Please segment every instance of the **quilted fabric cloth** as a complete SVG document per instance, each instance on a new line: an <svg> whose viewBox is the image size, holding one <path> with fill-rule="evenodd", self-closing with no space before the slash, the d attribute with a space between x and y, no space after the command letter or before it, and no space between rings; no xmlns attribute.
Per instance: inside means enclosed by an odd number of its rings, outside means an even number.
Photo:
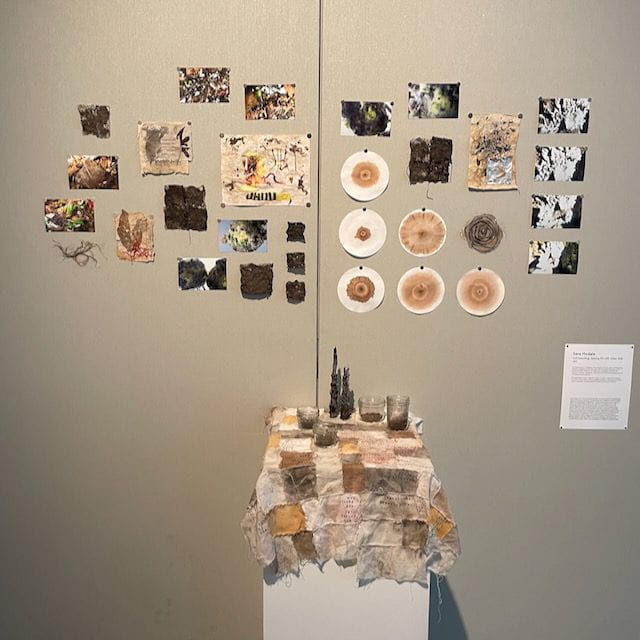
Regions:
<svg viewBox="0 0 640 640"><path fill-rule="evenodd" d="M356 563L359 581L367 581L380 578L427 583L427 570L444 576L460 555L460 547L457 528L440 482L435 474L431 460L413 421L406 431L389 431L383 423L374 424L361 422L357 415L349 422L336 421L339 427L337 444L329 447L316 447L312 431L298 429L295 409L274 409L268 422L269 436L262 470L242 522L242 530L257 561L263 566L273 564L277 574L298 573L302 564L309 562L323 563L331 559L343 563Z"/></svg>

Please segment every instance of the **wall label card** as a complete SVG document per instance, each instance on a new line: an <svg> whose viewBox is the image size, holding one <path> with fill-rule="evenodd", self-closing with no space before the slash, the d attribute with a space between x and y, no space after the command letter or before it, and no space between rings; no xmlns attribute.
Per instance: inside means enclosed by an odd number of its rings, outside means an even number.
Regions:
<svg viewBox="0 0 640 640"><path fill-rule="evenodd" d="M627 429L630 400L634 345L630 344L565 344L565 352L560 422L560 429L600 429L604 430Z"/></svg>

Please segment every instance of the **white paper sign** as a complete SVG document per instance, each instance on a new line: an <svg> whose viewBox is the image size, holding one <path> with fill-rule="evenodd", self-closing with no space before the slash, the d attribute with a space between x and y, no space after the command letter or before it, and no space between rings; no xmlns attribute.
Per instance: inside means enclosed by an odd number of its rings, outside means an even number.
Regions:
<svg viewBox="0 0 640 640"><path fill-rule="evenodd" d="M560 425L560 429L626 429L628 424L634 345L626 344L565 344L565 352Z"/></svg>

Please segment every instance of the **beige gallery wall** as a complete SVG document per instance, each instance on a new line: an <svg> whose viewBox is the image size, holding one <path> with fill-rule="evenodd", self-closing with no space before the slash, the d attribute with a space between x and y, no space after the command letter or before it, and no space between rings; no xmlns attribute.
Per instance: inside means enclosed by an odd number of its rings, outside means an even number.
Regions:
<svg viewBox="0 0 640 640"><path fill-rule="evenodd" d="M0 448L0 638L259 640L261 625L261 574L251 559L237 526L258 472L264 443L262 418L270 405L310 403L316 391L316 314L319 310L319 401L326 405L331 346L338 346L357 393L407 391L426 422L425 437L459 523L464 554L443 587L442 621L432 623L432 639L506 640L631 638L640 624L636 604L639 457L637 393L631 401L631 429L624 433L559 432L558 419L564 342L639 342L640 309L633 281L640 273L635 192L638 86L635 80L640 12L632 2L400 2L323 0L317 0L149 2L3 1L1 7L3 89L2 260ZM310 209L269 209L269 260L275 263L274 295L267 301L244 301L239 295L238 256L229 259L230 291L191 295L176 289L176 257L183 255L216 256L215 219L240 215L239 209L219 208L219 133L312 133L321 146L320 194ZM539 95L593 97L587 162L582 230L547 236L581 240L581 259L578 276L533 277L526 274L534 148L537 99ZM388 286L382 307L366 315L350 314L338 304L335 289L340 273L359 262L346 255L336 239L341 216L357 206L342 192L338 173L345 157L364 146L384 155L392 172L389 190L372 205L387 221L390 236L380 254L361 262L378 270ZM70 152L120 155L121 190L96 193L97 240L105 247L98 267L81 268L61 260L43 226L41 211L44 198L68 196L65 158ZM494 194L470 193L466 190L467 112L523 113L518 155L519 192ZM137 164L135 134L138 119L191 119L194 156L190 176L141 178ZM406 174L409 138L441 134L455 140L452 182L444 186L409 186ZM500 272L508 289L504 304L494 316L473 319L458 307L453 293L458 276L480 263ZM296 82L298 117L290 123L244 122L241 101L243 82ZM117 261L111 216L122 208L155 214L157 259L149 266ZM448 242L435 257L413 261L395 239L398 223L409 210L423 205L441 212L449 228ZM162 224L163 184L205 184L210 226L205 234L165 231ZM180 105L177 98L177 65L231 66L232 98L227 105ZM408 81L461 82L460 119L447 121L409 121L405 113ZM437 268L448 289L442 306L427 317L411 316L398 304L394 290L401 273L418 263ZM395 101L391 138L363 140L339 136L340 99ZM307 302L288 306L284 296L287 219L307 222ZM496 214L507 234L499 250L479 260L458 235L466 219L480 212ZM84 101L111 105L113 134L107 141L81 135L76 106ZM316 204L320 203L320 294L316 308ZM556 136L559 145L575 137Z"/></svg>
<svg viewBox="0 0 640 640"><path fill-rule="evenodd" d="M563 432L558 429L564 343L638 343L640 332L638 218L636 190L640 128L637 113L640 91L637 83L639 7L633 2L480 0L472 2L352 2L323 2L322 99L320 362L321 398L327 401L331 346L338 344L343 364L349 365L355 393L409 393L416 413L425 417L425 438L458 522L463 552L443 588L442 622L433 613L431 638L483 640L592 640L637 638L640 515L637 493L640 478L639 395L633 394L629 432ZM339 174L344 158L363 147L380 153L390 166L390 186L382 196L366 204L384 217L388 231L386 244L376 256L359 261L343 252L336 235L342 216L358 206L341 189ZM470 193L466 185L470 113L523 113L518 149L518 192ZM407 183L410 138L433 135L453 138L452 182L426 187ZM479 264L497 271L504 280L507 292L503 306L492 316L477 318L465 313L455 300L457 278ZM592 97L591 123L588 135L537 135L538 96ZM584 184L533 184L535 144L588 145ZM404 214L422 206L438 211L448 226L448 240L436 255L421 260L405 253L396 236ZM342 99L395 101L390 138L340 137L338 109ZM583 229L534 233L530 230L532 193L584 193ZM406 270L420 264L436 269L445 280L446 292L442 305L427 317L409 314L398 302L395 285ZM461 82L459 120L408 120L407 82ZM336 284L342 272L358 263L376 269L385 280L385 298L378 310L365 314L351 314L337 302ZM580 262L577 276L531 276L527 274L528 241L535 238L580 240ZM497 251L482 256L468 248L460 233L465 223L477 213L494 214L506 232Z"/></svg>
<svg viewBox="0 0 640 640"><path fill-rule="evenodd" d="M68 1L4 2L2 8L3 129L2 216L2 405L0 421L0 637L4 639L133 638L165 639L258 638L261 632L261 574L242 539L239 524L257 476L264 445L264 416L271 404L307 404L315 398L315 206L263 209L269 220L269 252L258 260L274 262L274 295L267 301L242 300L239 289L239 263L250 261L237 254L228 259L229 291L196 293L177 291L178 256L218 256L216 219L245 215L237 208L220 209L219 133L315 133L317 129L318 17L314 2L114 2ZM96 234L45 234L41 210L44 198L71 196L66 180L66 158L69 153L106 153L120 156L120 190L89 192L96 200ZM157 119L191 119L194 156L190 176L140 177L136 139L137 121ZM157 258L153 264L129 264L116 259L112 216L122 208L155 214ZM299 114L295 121L274 123L244 121L242 84L246 82L296 82ZM163 229L163 184L205 185L210 228L202 233ZM230 66L231 103L187 106L178 102L177 66ZM307 302L289 306L284 295L287 220L307 222ZM104 140L82 135L76 105L87 102L111 105L112 136ZM62 262L52 240L68 245L82 237L104 244L98 268Z"/></svg>

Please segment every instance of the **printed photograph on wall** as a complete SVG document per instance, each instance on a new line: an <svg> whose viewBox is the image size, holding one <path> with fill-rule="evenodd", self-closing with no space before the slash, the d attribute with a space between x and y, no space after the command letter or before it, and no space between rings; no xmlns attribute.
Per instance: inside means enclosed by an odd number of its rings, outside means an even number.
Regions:
<svg viewBox="0 0 640 640"><path fill-rule="evenodd" d="M224 67L178 67L179 98L181 103L224 103L229 102L230 86L229 78L231 69Z"/></svg>
<svg viewBox="0 0 640 640"><path fill-rule="evenodd" d="M552 241L530 241L529 246L529 257L528 274L576 274L578 267L578 256L579 242Z"/></svg>
<svg viewBox="0 0 640 640"><path fill-rule="evenodd" d="M114 216L117 243L117 257L122 260L134 262L153 262L155 256L153 230L153 216L138 212L129 213L124 210Z"/></svg>
<svg viewBox="0 0 640 640"><path fill-rule="evenodd" d="M544 98L540 97L539 101L538 134L563 133L588 133L591 98Z"/></svg>
<svg viewBox="0 0 640 640"><path fill-rule="evenodd" d="M245 120L280 119L295 119L295 84L278 84L252 85L244 84Z"/></svg>
<svg viewBox="0 0 640 640"><path fill-rule="evenodd" d="M581 225L582 207L583 195L557 195L541 194L532 196L532 220L531 224L532 228L556 229L568 228L575 229L579 229Z"/></svg>
<svg viewBox="0 0 640 640"><path fill-rule="evenodd" d="M84 155L73 155L68 157L67 162L67 169L69 185L70 189L119 189L118 160L117 156L95 155L97 156Z"/></svg>
<svg viewBox="0 0 640 640"><path fill-rule="evenodd" d="M178 288L183 291L190 290L194 291L227 290L227 262L226 258L214 258L182 257L178 259Z"/></svg>
<svg viewBox="0 0 640 640"><path fill-rule="evenodd" d="M244 220L218 219L218 230L219 252L256 252L263 253L267 252L267 220Z"/></svg>
<svg viewBox="0 0 640 640"><path fill-rule="evenodd" d="M90 199L46 199L44 203L44 218L46 231L59 232L95 232L95 216L94 201Z"/></svg>
<svg viewBox="0 0 640 640"><path fill-rule="evenodd" d="M516 150L519 134L520 119L516 116L500 114L485 114L471 117L468 177L468 189L473 190L508 190L517 189L516 172Z"/></svg>
<svg viewBox="0 0 640 640"><path fill-rule="evenodd" d="M434 137L427 139L418 137L410 140L409 183L414 184L427 182L434 183L445 183L449 182L450 169L452 160L452 140L447 138Z"/></svg>
<svg viewBox="0 0 640 640"><path fill-rule="evenodd" d="M564 182L577 181L582 181L584 178L587 147L559 146L536 146L536 157L534 181L560 181Z"/></svg>
<svg viewBox="0 0 640 640"><path fill-rule="evenodd" d="M222 135L221 140L221 184L222 201L224 205L247 206L274 205L305 205L310 202L311 171L310 166L310 141L306 135L246 135L238 136Z"/></svg>
<svg viewBox="0 0 640 640"><path fill-rule="evenodd" d="M341 135L346 136L382 136L389 137L391 132L392 102L371 102L349 101L341 101Z"/></svg>
<svg viewBox="0 0 640 640"><path fill-rule="evenodd" d="M93 135L99 138L110 138L110 108L106 105L84 104L79 104L78 109L80 116L83 135Z"/></svg>
<svg viewBox="0 0 640 640"><path fill-rule="evenodd" d="M138 127L138 145L141 174L145 175L152 174L156 175L189 174L189 164L192 160L191 141L191 125L187 122L139 122Z"/></svg>
<svg viewBox="0 0 640 640"><path fill-rule="evenodd" d="M460 83L447 84L429 83L409 83L408 112L410 118L458 118Z"/></svg>

